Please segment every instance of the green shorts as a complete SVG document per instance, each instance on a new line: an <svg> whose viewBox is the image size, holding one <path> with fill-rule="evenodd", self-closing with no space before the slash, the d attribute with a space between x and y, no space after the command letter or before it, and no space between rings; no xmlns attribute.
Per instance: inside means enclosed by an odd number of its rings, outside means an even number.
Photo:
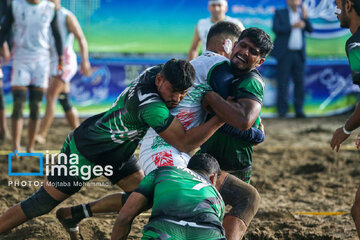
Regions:
<svg viewBox="0 0 360 240"><path fill-rule="evenodd" d="M148 223L144 228L142 232L143 234L142 240L149 240L153 239L160 240L226 240L225 236L218 227L214 226L210 226L200 225L193 223L182 221L177 222L170 220L161 219L157 220L154 220Z"/></svg>

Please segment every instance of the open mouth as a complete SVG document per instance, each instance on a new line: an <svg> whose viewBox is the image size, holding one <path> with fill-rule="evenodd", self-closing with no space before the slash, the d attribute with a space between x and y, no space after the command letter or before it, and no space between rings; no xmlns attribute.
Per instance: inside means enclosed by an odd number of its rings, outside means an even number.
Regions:
<svg viewBox="0 0 360 240"><path fill-rule="evenodd" d="M237 55L236 58L240 61L244 63L247 63L247 60L246 60L242 57L239 55Z"/></svg>

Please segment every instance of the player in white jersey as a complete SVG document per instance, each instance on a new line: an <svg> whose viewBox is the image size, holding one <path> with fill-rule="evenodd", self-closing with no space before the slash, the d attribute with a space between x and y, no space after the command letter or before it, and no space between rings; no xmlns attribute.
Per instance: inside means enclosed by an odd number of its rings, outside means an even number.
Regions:
<svg viewBox="0 0 360 240"><path fill-rule="evenodd" d="M211 26L216 23L220 21L227 21L232 22L236 24L244 31L244 26L238 19L230 17L225 15L228 9L228 5L227 0L208 0L208 9L212 15L208 18L200 19L196 25L194 34L193 41L188 54L188 60L191 60L198 56L200 43L202 42L202 52L205 52L206 48L206 43L207 35Z"/></svg>
<svg viewBox="0 0 360 240"><path fill-rule="evenodd" d="M50 69L51 79L46 98L46 111L40 127L39 133L36 138L37 142L41 143L45 143L46 137L49 129L53 121L57 99L58 99L65 113L66 118L71 128L74 129L79 126L79 120L76 109L71 105L69 97L70 85L70 81L76 73L77 69L77 58L73 48L74 35L79 44L81 56L81 72L85 75L90 75L91 69L88 57L88 47L86 39L78 21L75 15L65 8L61 7L61 0L49 0L55 4L57 12L57 20L62 40L64 52L63 55L64 57L61 76L57 76L58 57L55 48L54 40L52 41L51 54L51 62Z"/></svg>
<svg viewBox="0 0 360 240"><path fill-rule="evenodd" d="M202 97L207 91L211 91L211 87L207 81L207 75L214 66L225 61L228 62L228 58L212 51L206 51L201 55L190 62L196 70L196 75L194 84L189 90L187 94L177 107L170 110L171 114L179 119L186 130L197 126L204 122L206 117L206 112L202 109L201 102ZM188 154L181 152L166 142L151 128L147 132L142 141L140 148L139 157L140 155L139 161L146 175L158 167L163 166L177 166L186 167L190 158ZM224 50L221 52L219 50L216 52L227 54ZM234 38L229 40L234 41L236 40L235 35ZM230 49L233 47L230 44Z"/></svg>
<svg viewBox="0 0 360 240"><path fill-rule="evenodd" d="M14 25L13 46L13 64L11 80L12 92L14 101L13 105L12 124L13 150L20 150L20 143L23 124L22 115L23 110L26 100L27 92L29 89L29 97L30 117L28 131L28 137L27 152L33 152L35 143L35 134L38 128L39 111L44 92L48 84L48 80L50 64L50 40L49 31L51 27L56 42L56 46L59 58L59 65L61 66L63 52L60 35L57 26L55 9L55 5L49 1L41 0L14 0L11 4L6 14L4 21L1 25L0 34L0 47L2 45L13 24Z"/></svg>

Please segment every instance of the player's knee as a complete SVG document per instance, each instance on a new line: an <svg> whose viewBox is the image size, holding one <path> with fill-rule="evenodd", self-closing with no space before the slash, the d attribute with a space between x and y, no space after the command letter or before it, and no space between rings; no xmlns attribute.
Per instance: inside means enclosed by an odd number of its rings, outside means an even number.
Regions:
<svg viewBox="0 0 360 240"><path fill-rule="evenodd" d="M28 93L24 90L13 90L13 106L12 119L21 119L23 116L23 109L25 104L26 98L26 93Z"/></svg>
<svg viewBox="0 0 360 240"><path fill-rule="evenodd" d="M248 226L252 219L255 215L259 207L260 202L261 198L257 190L252 186L242 181L233 175L229 174L225 180L220 192L224 199L225 203L233 207L228 214L239 218L243 220Z"/></svg>
<svg viewBox="0 0 360 240"><path fill-rule="evenodd" d="M61 93L60 94L58 98L61 105L65 113L66 112L67 112L72 109L72 105L71 105L68 93L63 92Z"/></svg>
<svg viewBox="0 0 360 240"><path fill-rule="evenodd" d="M35 120L35 121L39 119L40 115L40 106L44 93L41 91L30 89L29 101L30 111L30 119Z"/></svg>
<svg viewBox="0 0 360 240"><path fill-rule="evenodd" d="M122 206L124 206L124 205L131 194L133 192L125 192L123 193L122 194Z"/></svg>
<svg viewBox="0 0 360 240"><path fill-rule="evenodd" d="M21 203L21 207L26 217L29 219L36 218L34 217L40 216L49 212L59 204L60 202L51 197L44 188L45 187L41 187L38 191L22 202Z"/></svg>
<svg viewBox="0 0 360 240"><path fill-rule="evenodd" d="M4 94L3 89L4 88L0 87L0 110L4 110L5 109L5 105Z"/></svg>

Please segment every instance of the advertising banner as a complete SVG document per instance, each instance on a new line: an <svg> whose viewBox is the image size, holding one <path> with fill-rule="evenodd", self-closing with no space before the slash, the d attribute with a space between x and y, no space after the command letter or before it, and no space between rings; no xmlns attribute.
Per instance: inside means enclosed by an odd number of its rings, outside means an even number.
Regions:
<svg viewBox="0 0 360 240"><path fill-rule="evenodd" d="M165 0L148 1L142 0L95 0L83 1L63 0L62 5L75 13L81 23L89 44L90 52L111 53L155 53L160 54L177 53L186 54L190 47L194 33L195 26L200 18L206 18L211 15L207 9L208 0L202 0L198 1L186 0L171 1ZM336 56L345 57L344 44L349 35L349 29L341 29L334 12L335 6L334 0L303 0L314 28L314 32L307 36L307 51L309 57L323 57ZM275 9L286 7L286 0L241 0L228 0L229 7L227 15L238 18L247 27L260 27L273 37L272 26L272 20Z"/></svg>
<svg viewBox="0 0 360 240"><path fill-rule="evenodd" d="M94 68L93 74L89 77L83 76L78 73L71 82L71 92L70 94L72 102L78 109L81 116L87 116L107 110L125 88L132 81L145 69L153 65L166 62L166 59L92 59L91 63ZM308 116L321 116L337 114L348 110L355 106L359 90L358 86L352 84L351 75L347 61L338 60L340 61L309 61L307 68L305 86L305 111ZM263 64L260 69L266 83L264 104L262 114L265 117L276 116L276 95L275 62L270 59ZM9 80L11 68L9 65L4 68L4 86L6 106L8 115L11 113L12 103L10 80ZM58 105L57 116L64 116L61 109ZM292 93L290 88L289 99L292 99Z"/></svg>

